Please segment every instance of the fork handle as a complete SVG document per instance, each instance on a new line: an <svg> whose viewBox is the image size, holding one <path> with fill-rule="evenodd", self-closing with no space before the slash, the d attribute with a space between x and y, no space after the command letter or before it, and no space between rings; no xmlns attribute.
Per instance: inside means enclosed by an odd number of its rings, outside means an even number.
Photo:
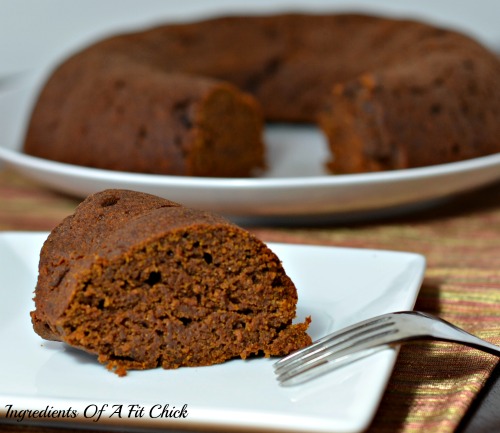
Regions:
<svg viewBox="0 0 500 433"><path fill-rule="evenodd" d="M412 323L413 331L418 330L421 332L413 332L409 334L407 340L426 338L454 343L460 343L473 348L478 349L496 356L500 356L500 347L499 347L469 333L449 322L436 316L418 311L404 312L404 314L410 316L418 316ZM425 322L422 323L422 318Z"/></svg>
<svg viewBox="0 0 500 433"><path fill-rule="evenodd" d="M418 312L412 312L412 313L421 317L427 319L427 329L424 330L422 336L427 336L432 339L456 343L460 343L470 347L484 351L493 355L500 356L500 347L497 346L471 334L464 330L443 319L426 313ZM418 321L414 324L418 327Z"/></svg>

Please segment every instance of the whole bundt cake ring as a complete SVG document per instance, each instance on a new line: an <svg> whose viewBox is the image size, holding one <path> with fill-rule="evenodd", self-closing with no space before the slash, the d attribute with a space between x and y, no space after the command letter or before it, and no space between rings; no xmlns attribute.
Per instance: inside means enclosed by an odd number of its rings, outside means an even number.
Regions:
<svg viewBox="0 0 500 433"><path fill-rule="evenodd" d="M217 18L194 23L166 25L139 32L112 37L101 41L72 56L55 70L43 89L35 106L25 141L25 152L40 157L80 165L137 172L199 176L248 176L265 165L261 135L263 121L298 122L318 122L327 136L333 157L328 166L336 174L406 168L451 162L500 152L500 85L500 62L494 54L467 36L418 22L353 14L326 15L284 14L269 16L242 16Z"/></svg>

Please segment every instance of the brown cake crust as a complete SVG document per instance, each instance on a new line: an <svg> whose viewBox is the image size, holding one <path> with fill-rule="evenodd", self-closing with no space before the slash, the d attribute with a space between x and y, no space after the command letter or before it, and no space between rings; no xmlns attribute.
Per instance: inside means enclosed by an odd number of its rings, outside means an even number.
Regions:
<svg viewBox="0 0 500 433"><path fill-rule="evenodd" d="M76 211L51 232L41 251L38 281L35 292L35 310L31 314L35 331L45 339L61 341L98 355L99 360L122 376L128 369L171 368L217 364L235 357L246 358L254 353L278 357L312 342L306 332L309 321L293 325L298 294L278 259L268 247L248 232L213 214L186 208L170 201L146 194L123 190L107 190L88 197Z"/></svg>
<svg viewBox="0 0 500 433"><path fill-rule="evenodd" d="M334 157L329 166L334 172L345 173L416 167L456 161L500 152L500 91L497 81L500 71L500 62L495 55L467 36L415 21L390 19L357 14L316 15L304 14L283 14L268 16L224 17L186 24L174 24L106 39L77 54L56 70L44 89L33 115L25 144L25 151L36 156L97 167L174 174L229 176L248 175L253 167L263 167L263 151L260 139L259 109L249 94L258 100L266 121L319 122L327 137ZM200 102L223 83L231 83L246 93L231 92L234 109L217 110ZM189 129L185 123L185 116L176 116L176 106L182 106L188 92L190 104ZM160 121L151 120L151 108L167 105ZM121 163L107 163L107 153L117 153L116 148L127 149L117 157ZM123 90L117 89L117 82L125 82L131 97L121 104ZM202 132L221 124L225 126L210 134L209 146ZM208 163L204 170L190 160L214 161L220 159L221 163ZM223 134L223 152L210 150ZM236 154L246 155L249 148L255 151L240 164ZM108 89L103 99L91 92L102 88ZM133 112L118 113L120 107L134 105ZM204 116L206 126L197 127L196 116ZM236 165L231 172L220 171L217 167ZM141 92L153 94L152 101L141 97ZM237 121L231 123L232 111L240 113ZM161 129L165 123L168 133L149 133ZM88 93L93 95L85 106L82 102ZM108 116L109 106L115 111Z"/></svg>
<svg viewBox="0 0 500 433"><path fill-rule="evenodd" d="M133 61L127 56L115 55L109 58L97 49L71 59L55 72L42 91L26 138L25 149L27 153L61 162L128 172L198 176L243 177L250 176L254 170L265 167L262 139L262 117L253 98L228 83L202 77L193 77L175 73L167 74L153 67Z"/></svg>

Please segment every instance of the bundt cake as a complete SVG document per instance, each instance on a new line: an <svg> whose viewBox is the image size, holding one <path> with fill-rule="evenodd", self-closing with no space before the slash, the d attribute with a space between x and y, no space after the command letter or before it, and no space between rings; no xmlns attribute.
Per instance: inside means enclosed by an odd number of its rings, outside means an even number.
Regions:
<svg viewBox="0 0 500 433"><path fill-rule="evenodd" d="M328 138L333 156L328 168L337 173L363 172L433 165L500 152L500 85L500 62L496 55L466 35L419 22L355 14L320 15L292 13L267 16L231 16L184 24L173 24L105 39L72 56L55 70L43 89L35 106L25 140L25 153L64 162L109 169L195 176L248 176L265 165L261 135L262 121L297 122L318 122Z"/></svg>
<svg viewBox="0 0 500 433"><path fill-rule="evenodd" d="M79 205L74 214L68 217L50 233L41 251L38 282L35 291L35 309L31 314L34 330L44 339L61 341L97 355L99 361L122 376L130 369L171 368L217 364L236 357L246 358L252 355L278 356L308 345L311 341L306 332L310 319L292 325L296 313L297 291L275 254L262 242L245 230L213 214L188 208L152 195L125 190L106 190L90 196Z"/></svg>

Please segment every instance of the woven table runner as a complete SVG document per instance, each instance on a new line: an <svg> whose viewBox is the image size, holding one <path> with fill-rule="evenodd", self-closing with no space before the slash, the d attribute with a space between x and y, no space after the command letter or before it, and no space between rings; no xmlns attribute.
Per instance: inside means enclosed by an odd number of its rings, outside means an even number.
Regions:
<svg viewBox="0 0 500 433"><path fill-rule="evenodd" d="M415 309L438 315L495 344L500 344L500 184L457 197L438 207L406 217L360 224L313 227L278 228L272 227L247 227L264 241L408 251L423 254L427 260L427 270ZM421 342L403 346L387 389L369 432L453 432L496 365L498 358L463 346L434 342ZM50 191L10 171L0 171L0 230L50 230L64 217L72 213L79 200Z"/></svg>

